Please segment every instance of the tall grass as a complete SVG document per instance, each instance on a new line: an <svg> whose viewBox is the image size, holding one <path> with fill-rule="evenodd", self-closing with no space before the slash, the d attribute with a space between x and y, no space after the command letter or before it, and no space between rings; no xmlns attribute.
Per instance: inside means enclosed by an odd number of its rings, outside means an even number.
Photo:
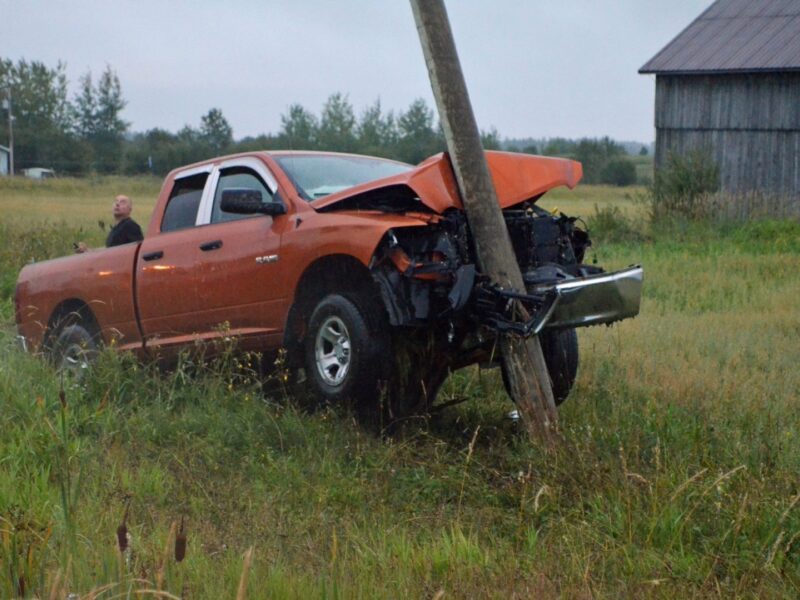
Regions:
<svg viewBox="0 0 800 600"><path fill-rule="evenodd" d="M796 194L787 194L765 191L749 191L733 192L720 189L720 171L709 149L697 149L684 155L669 154L664 165L656 171L654 181L648 192L651 198L650 207L651 216L657 221L678 219L709 220L717 222L763 219L771 220L791 218L796 219L800 217L800 204Z"/></svg>
<svg viewBox="0 0 800 600"><path fill-rule="evenodd" d="M72 245L75 240L92 240L99 244L103 242L97 239L102 233L89 233L81 227L71 227L64 223L45 222L38 224L24 224L2 221L0 225L0 299L11 299L19 271L25 264L66 255L73 251Z"/></svg>
<svg viewBox="0 0 800 600"><path fill-rule="evenodd" d="M641 261L647 269L641 316L609 328L593 328L580 331L582 362L575 390L560 410L564 441L554 454L540 452L506 415L511 406L496 372L469 369L455 374L444 386L440 402L464 396L469 401L406 430L400 438L380 439L362 431L347 412L332 409L306 415L281 393L266 391L235 353L205 369L187 358L169 373L105 350L86 381L66 386L60 402L61 379L42 361L14 348L9 297L0 303L0 597L15 597L23 580L26 596L65 598L69 593L108 598L149 590L152 597L234 597L261 598L358 597L797 597L800 589L800 372L796 369L800 331L800 224L770 221L719 226L685 222L656 227L641 237L598 245L593 251L602 265L614 268ZM186 557L177 563L173 546L183 518ZM120 553L117 533L127 509L128 548ZM22 259L12 254L3 255L2 272L14 270ZM5 235L18 236L24 224L8 225ZM59 231L47 252L57 251Z"/></svg>
<svg viewBox="0 0 800 600"><path fill-rule="evenodd" d="M5 223L11 222L34 225L44 222L64 223L71 228L78 227L93 229L99 220L109 223L111 219L111 208L115 195L128 194L134 202L134 218L144 226L148 221L159 192L162 179L152 177L98 176L90 179L60 178L38 181L22 177L0 178L0 222Z"/></svg>

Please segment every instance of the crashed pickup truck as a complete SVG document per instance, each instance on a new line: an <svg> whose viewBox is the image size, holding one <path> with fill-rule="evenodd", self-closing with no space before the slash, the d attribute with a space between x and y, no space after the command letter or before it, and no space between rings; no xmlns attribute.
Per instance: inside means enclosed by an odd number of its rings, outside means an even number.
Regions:
<svg viewBox="0 0 800 600"><path fill-rule="evenodd" d="M167 361L185 349L201 346L211 353L221 338L236 338L238 349L261 352L267 365L281 348L288 371L302 374L308 391L327 402L350 400L367 409L387 400L393 417L429 408L448 372L469 365L500 366L494 343L499 335L540 335L556 401L567 398L578 368L577 327L611 323L638 314L643 273L638 265L612 274L582 261L591 240L577 219L538 208L540 197L556 186L574 187L582 176L581 164L570 160L500 152L485 153L526 289L502 290L479 271L470 232L447 154L438 154L415 166L384 159L347 154L294 151L249 153L215 159L174 170L166 178L143 241L28 265L20 273L14 297L19 340L30 350L45 353L61 366L83 366L102 344ZM521 302L527 311L513 310Z"/></svg>

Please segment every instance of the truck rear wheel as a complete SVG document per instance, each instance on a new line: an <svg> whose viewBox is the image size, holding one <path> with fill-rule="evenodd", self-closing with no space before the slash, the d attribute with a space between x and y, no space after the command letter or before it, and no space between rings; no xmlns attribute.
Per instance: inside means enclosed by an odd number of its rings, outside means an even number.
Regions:
<svg viewBox="0 0 800 600"><path fill-rule="evenodd" d="M57 369L71 374L77 379L82 378L92 361L96 358L98 351L98 346L94 338L82 324L74 324L65 326L61 329L50 351L51 358Z"/></svg>

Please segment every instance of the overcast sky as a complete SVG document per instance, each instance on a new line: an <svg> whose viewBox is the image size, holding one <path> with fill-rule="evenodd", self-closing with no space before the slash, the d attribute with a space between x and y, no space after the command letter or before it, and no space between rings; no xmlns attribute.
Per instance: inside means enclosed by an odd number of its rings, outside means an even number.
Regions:
<svg viewBox="0 0 800 600"><path fill-rule="evenodd" d="M299 103L318 114L326 98L337 90L347 94L357 113L379 98L385 109L403 110L418 96L435 105L408 0L232 0L226 3L207 0L0 0L0 58L39 60L51 66L63 60L74 92L78 78L88 70L98 76L108 63L118 74L128 104L123 114L135 132L159 126L174 131L187 124L198 127L201 116L214 106L220 108L231 124L236 138L279 130L280 117L291 103ZM494 126L503 137L608 136L621 140L654 140L653 118L654 78L637 74L637 70L707 7L712 0L446 0L456 42L479 126L486 130Z"/></svg>

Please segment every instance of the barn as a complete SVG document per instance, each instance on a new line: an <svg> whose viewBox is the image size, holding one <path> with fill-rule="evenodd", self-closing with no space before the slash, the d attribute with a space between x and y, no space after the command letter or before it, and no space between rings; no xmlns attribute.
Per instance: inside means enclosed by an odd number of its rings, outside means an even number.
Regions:
<svg viewBox="0 0 800 600"><path fill-rule="evenodd" d="M800 195L800 0L718 0L639 70L640 74L655 74L656 169L663 167L669 153L685 154L696 149L710 152L719 167L721 191L734 194L756 193L788 200L792 212L796 212Z"/></svg>

